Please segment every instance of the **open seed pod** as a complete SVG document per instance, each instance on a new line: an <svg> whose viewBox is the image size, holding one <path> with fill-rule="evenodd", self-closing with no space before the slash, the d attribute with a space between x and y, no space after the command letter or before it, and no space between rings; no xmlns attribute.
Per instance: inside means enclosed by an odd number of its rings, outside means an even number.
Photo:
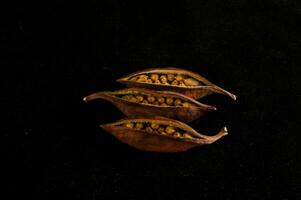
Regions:
<svg viewBox="0 0 301 200"><path fill-rule="evenodd" d="M226 127L222 128L217 134L213 136L209 136L201 134L197 132L193 129L187 125L181 122L174 120L163 118L131 118L127 119L120 120L114 123L106 124L100 126L119 140L124 143L141 150L159 152L182 152L190 149L194 147L213 143L222 137L228 134Z"/></svg>
<svg viewBox="0 0 301 200"><path fill-rule="evenodd" d="M117 81L126 85L129 87L139 87L152 89L159 90L163 90L174 91L196 99L198 99L204 96L214 93L219 93L228 96L234 100L236 100L236 96L212 83L200 75L190 71L176 68L153 68L151 69L147 69L133 73L129 75L119 79Z"/></svg>
<svg viewBox="0 0 301 200"><path fill-rule="evenodd" d="M131 117L153 117L160 116L175 119L182 121L188 122L198 118L207 112L212 111L217 109L215 107L203 104L193 99L178 93L165 91L156 91L140 88L128 88L112 92L99 92L89 95L83 99L87 102L96 99L104 99L109 101L121 110L126 116Z"/></svg>

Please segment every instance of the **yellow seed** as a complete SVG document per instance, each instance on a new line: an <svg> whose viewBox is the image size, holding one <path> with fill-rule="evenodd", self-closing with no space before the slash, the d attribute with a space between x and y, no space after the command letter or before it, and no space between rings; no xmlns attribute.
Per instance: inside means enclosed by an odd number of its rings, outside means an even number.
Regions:
<svg viewBox="0 0 301 200"><path fill-rule="evenodd" d="M155 97L153 96L148 96L147 98L148 102L152 103L155 102Z"/></svg>
<svg viewBox="0 0 301 200"><path fill-rule="evenodd" d="M122 99L128 100L132 98L130 97L133 95L125 95L121 97L123 98Z"/></svg>
<svg viewBox="0 0 301 200"><path fill-rule="evenodd" d="M165 130L168 135L172 135L175 131L175 128L172 126L167 126Z"/></svg>
<svg viewBox="0 0 301 200"><path fill-rule="evenodd" d="M161 83L165 84L166 82L167 84L167 79L166 75L161 75L160 77Z"/></svg>
<svg viewBox="0 0 301 200"><path fill-rule="evenodd" d="M185 85L190 86L195 86L199 85L199 82L197 80L190 78L188 78L184 80Z"/></svg>
<svg viewBox="0 0 301 200"><path fill-rule="evenodd" d="M176 78L177 81L179 81L183 80L183 76L181 75L177 75Z"/></svg>
<svg viewBox="0 0 301 200"><path fill-rule="evenodd" d="M177 80L173 80L175 81L172 81L172 85L178 85L178 81Z"/></svg>
<svg viewBox="0 0 301 200"><path fill-rule="evenodd" d="M182 102L181 101L180 99L176 99L174 102L175 106L180 106Z"/></svg>
<svg viewBox="0 0 301 200"><path fill-rule="evenodd" d="M185 81L179 81L179 86L186 86L184 82Z"/></svg>
<svg viewBox="0 0 301 200"><path fill-rule="evenodd" d="M159 75L157 74L151 74L151 77L150 75L151 80L155 82L156 81L159 79Z"/></svg>
<svg viewBox="0 0 301 200"><path fill-rule="evenodd" d="M146 100L142 100L144 101L141 103L145 104L149 104L150 103Z"/></svg>
<svg viewBox="0 0 301 200"><path fill-rule="evenodd" d="M168 97L166 98L166 102L168 105L172 105L173 103L173 98L172 97Z"/></svg>
<svg viewBox="0 0 301 200"><path fill-rule="evenodd" d="M151 128L155 130L157 130L159 127L159 125L155 123L151 123Z"/></svg>
<svg viewBox="0 0 301 200"><path fill-rule="evenodd" d="M134 124L132 123L128 123L124 124L124 127L129 128L133 128L134 126Z"/></svg>
<svg viewBox="0 0 301 200"><path fill-rule="evenodd" d="M150 127L146 127L145 131L146 129L146 132L151 133L153 132L153 129Z"/></svg>
<svg viewBox="0 0 301 200"><path fill-rule="evenodd" d="M157 131L160 133L163 133L165 129L163 127L159 127Z"/></svg>
<svg viewBox="0 0 301 200"><path fill-rule="evenodd" d="M163 97L159 97L157 98L159 103L164 103L165 102L165 98Z"/></svg>
<svg viewBox="0 0 301 200"><path fill-rule="evenodd" d="M186 102L185 101L182 105L184 106L182 107L190 107L192 105L190 103Z"/></svg>
<svg viewBox="0 0 301 200"><path fill-rule="evenodd" d="M142 129L143 128L143 124L141 123L136 123L135 128L138 129Z"/></svg>
<svg viewBox="0 0 301 200"><path fill-rule="evenodd" d="M146 75L140 75L137 81L140 82L146 82L148 78L148 76Z"/></svg>
<svg viewBox="0 0 301 200"><path fill-rule="evenodd" d="M168 74L167 77L168 81L172 82L175 78L176 77L172 74Z"/></svg>
<svg viewBox="0 0 301 200"><path fill-rule="evenodd" d="M138 99L133 96L129 99L129 101L137 103L135 102L139 102Z"/></svg>
<svg viewBox="0 0 301 200"><path fill-rule="evenodd" d="M139 82L146 82L148 80L146 79L142 79L140 78L136 81Z"/></svg>
<svg viewBox="0 0 301 200"><path fill-rule="evenodd" d="M138 77L137 76L135 76L129 79L132 81L137 81Z"/></svg>
<svg viewBox="0 0 301 200"><path fill-rule="evenodd" d="M160 80L157 80L153 83L157 84L161 84Z"/></svg>
<svg viewBox="0 0 301 200"><path fill-rule="evenodd" d="M152 79L147 79L147 81L145 82L149 83L153 83Z"/></svg>
<svg viewBox="0 0 301 200"><path fill-rule="evenodd" d="M136 98L139 102L142 102L144 99L145 98L141 95L137 95Z"/></svg>
<svg viewBox="0 0 301 200"><path fill-rule="evenodd" d="M176 132L172 135L175 137L181 137L181 133L177 132Z"/></svg>
<svg viewBox="0 0 301 200"><path fill-rule="evenodd" d="M185 138L189 138L190 139L194 138L188 133L184 133L183 136Z"/></svg>
<svg viewBox="0 0 301 200"><path fill-rule="evenodd" d="M144 75L140 75L139 78L146 79L148 78L148 75L142 74Z"/></svg>

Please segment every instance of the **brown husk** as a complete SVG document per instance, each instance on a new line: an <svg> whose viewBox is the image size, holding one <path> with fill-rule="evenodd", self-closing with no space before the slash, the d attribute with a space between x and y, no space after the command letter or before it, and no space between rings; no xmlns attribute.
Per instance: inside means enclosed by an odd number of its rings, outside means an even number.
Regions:
<svg viewBox="0 0 301 200"><path fill-rule="evenodd" d="M216 135L210 136L204 135L197 132L193 129L187 125L178 121L169 119L161 118L137 118L135 119L126 119L120 120L114 123L107 124L101 125L101 127L122 142L127 144L138 149L146 151L163 152L181 152L186 151L194 147L204 145L210 144L216 141L222 137L228 134L226 127L222 128ZM194 139L182 138L176 138L172 136L161 135L154 133L148 133L144 131L139 130L122 126L120 124L129 122L153 122L159 124L166 124L181 128L181 129L185 130L194 136Z"/></svg>
<svg viewBox="0 0 301 200"><path fill-rule="evenodd" d="M203 104L191 98L178 93L165 91L154 91L146 89L140 88L128 88L112 92L98 92L90 95L84 98L84 101L88 102L95 99L104 99L112 103L128 117L155 117L160 116L175 119L186 122L189 122L198 118L203 115L207 112L216 110L215 107ZM183 99L191 104L191 107L175 106L164 106L147 104L132 102L129 101L116 96L116 95L121 94L138 94L140 93L149 94L155 96L163 96Z"/></svg>
<svg viewBox="0 0 301 200"><path fill-rule="evenodd" d="M192 98L197 99L215 93L219 93L228 96L234 100L236 100L236 96L233 94L212 83L200 75L190 71L176 68L149 68L151 69L147 69L133 73L117 80L119 82L124 84L129 87L136 87L152 89L159 90L166 90L181 93ZM202 85L190 87L177 86L173 85L166 85L150 83L137 82L135 81L129 80L131 77L142 74L149 74L152 73L156 73L161 74L159 73L170 74L168 73L176 74L187 75L192 77L201 83L202 83Z"/></svg>

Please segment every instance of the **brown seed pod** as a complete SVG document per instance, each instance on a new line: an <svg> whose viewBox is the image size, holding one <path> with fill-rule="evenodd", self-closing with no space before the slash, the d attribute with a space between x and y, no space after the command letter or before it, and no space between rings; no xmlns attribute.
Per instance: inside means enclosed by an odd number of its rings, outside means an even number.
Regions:
<svg viewBox="0 0 301 200"><path fill-rule="evenodd" d="M117 81L126 85L129 87L136 87L152 89L159 90L164 90L177 92L193 98L198 99L204 96L209 95L214 93L218 93L226 95L235 100L236 100L236 96L233 94L223 89L212 83L200 75L190 71L182 69L174 68L153 68L151 69L147 69L133 73L117 80ZM149 76L151 74L158 74L161 78L161 82L145 83L147 82L143 81L145 76ZM166 77L175 77L173 81L169 83L167 82ZM169 78L170 81L173 78Z"/></svg>
<svg viewBox="0 0 301 200"><path fill-rule="evenodd" d="M128 88L112 92L98 92L90 95L84 98L85 103L95 99L104 99L109 101L121 110L126 116L131 117L153 117L160 116L175 119L186 122L188 122L198 118L207 112L216 110L216 108L212 106L203 104L193 99L178 93L165 91L156 91L140 88ZM159 102L154 100L159 98L169 99L169 103L171 103L171 106L165 103L159 104ZM141 99L140 95L145 99L141 102L137 100L137 96ZM173 104L173 100L181 102L178 104ZM183 104L184 101L187 104Z"/></svg>
<svg viewBox="0 0 301 200"><path fill-rule="evenodd" d="M146 151L163 152L182 152L190 149L194 147L213 143L222 137L228 134L226 127L222 128L217 134L213 136L209 136L201 134L197 132L189 126L181 122L174 120L163 118L133 118L131 119L126 119L120 120L114 123L107 124L101 125L101 127L122 142L127 144L138 149ZM159 131L167 127L171 127L177 131L172 134L161 131ZM143 129L134 129L136 123L145 124ZM161 127L157 129L151 129L151 124L157 124ZM124 124L134 124L131 126L124 126Z"/></svg>

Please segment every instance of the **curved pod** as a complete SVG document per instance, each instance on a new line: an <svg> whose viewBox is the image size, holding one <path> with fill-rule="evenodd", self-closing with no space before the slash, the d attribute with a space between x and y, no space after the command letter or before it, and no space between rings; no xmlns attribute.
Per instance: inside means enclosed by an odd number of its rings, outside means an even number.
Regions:
<svg viewBox="0 0 301 200"><path fill-rule="evenodd" d="M120 120L114 123L107 124L101 125L102 128L111 134L116 138L122 142L131 146L138 149L146 151L163 152L181 152L186 151L194 147L210 144L216 141L222 137L228 134L226 127L222 128L216 135L210 136L204 135L197 132L193 129L187 125L179 121L161 118L153 119L155 118L137 118L135 119L126 119ZM137 124L141 124L138 128ZM157 126L153 126L154 123ZM161 127L163 131L160 131Z"/></svg>
<svg viewBox="0 0 301 200"><path fill-rule="evenodd" d="M117 80L119 82L124 84L129 87L139 87L151 89L161 90L165 90L177 92L196 99L215 93L222 94L228 96L234 100L236 100L236 96L233 94L212 83L205 78L200 75L190 71L182 69L176 68L151 68L147 69L133 73Z"/></svg>
<svg viewBox="0 0 301 200"><path fill-rule="evenodd" d="M128 88L112 92L98 92L90 95L84 98L84 101L88 102L92 100L99 99L104 99L112 103L121 111L128 117L153 117L160 116L168 118L176 119L181 121L188 122L196 119L208 112L216 110L216 108L212 106L203 104L193 99L178 93L165 91L155 91L146 89L138 88ZM152 100L152 103L148 102ZM137 100L140 98L141 101Z"/></svg>

